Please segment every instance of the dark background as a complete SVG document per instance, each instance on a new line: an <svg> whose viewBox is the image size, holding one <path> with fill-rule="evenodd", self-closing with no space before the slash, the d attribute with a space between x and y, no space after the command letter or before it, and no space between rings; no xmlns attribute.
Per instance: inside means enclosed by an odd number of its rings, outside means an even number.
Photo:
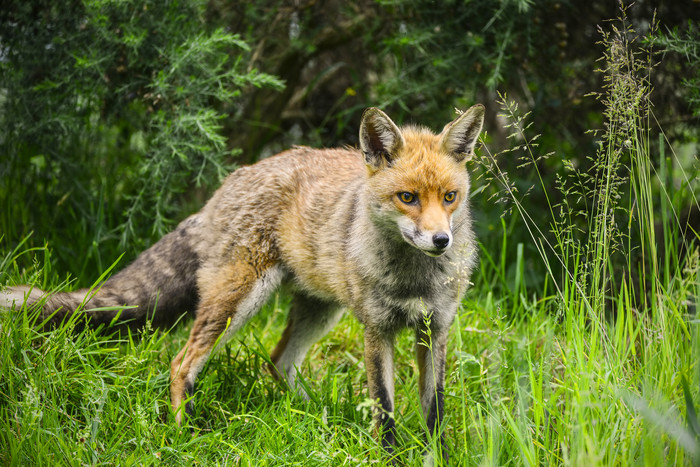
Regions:
<svg viewBox="0 0 700 467"><path fill-rule="evenodd" d="M553 154L537 162L540 172L552 187L565 159L584 169L597 147L596 131L604 128L604 105L598 96L605 88L602 57L607 53L603 35L621 31L651 70L629 70L649 78L653 115L678 153L680 163L694 175L700 112L698 59L700 2L688 0L669 2L638 1L629 7L610 1L463 1L365 0L233 1L61 2L8 0L0 11L0 234L6 255L29 236L23 247L50 245L54 255L47 262L87 286L124 251L126 262L191 212L198 210L228 171L297 144L320 146L356 145L360 115L367 106L380 106L398 123L420 123L438 131L461 110L479 102L487 106L485 144L494 154L520 144L512 138L499 101L515 102L542 154ZM487 248L500 246L490 233L501 229L502 211L474 165L476 227ZM534 172L504 154L501 163L524 194L533 184ZM504 218L514 249L522 234L513 215ZM531 209L544 206L532 192Z"/></svg>

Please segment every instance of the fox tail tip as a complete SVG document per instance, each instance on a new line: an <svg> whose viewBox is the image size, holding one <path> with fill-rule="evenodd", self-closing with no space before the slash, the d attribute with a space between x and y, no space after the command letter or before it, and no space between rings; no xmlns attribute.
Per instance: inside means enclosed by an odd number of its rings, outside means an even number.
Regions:
<svg viewBox="0 0 700 467"><path fill-rule="evenodd" d="M37 302L43 297L44 293L43 291L37 288L28 286L14 286L0 291L0 309L7 310L17 309L21 308L24 303L31 304Z"/></svg>

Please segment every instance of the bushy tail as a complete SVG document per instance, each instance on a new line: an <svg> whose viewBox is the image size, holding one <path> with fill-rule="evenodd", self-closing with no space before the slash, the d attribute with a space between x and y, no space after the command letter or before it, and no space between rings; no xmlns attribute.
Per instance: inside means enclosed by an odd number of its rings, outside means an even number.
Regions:
<svg viewBox="0 0 700 467"><path fill-rule="evenodd" d="M176 322L183 313L194 311L198 301L198 293L196 283L196 272L199 267L199 257L196 246L200 243L200 221L195 214L182 222L178 227L136 258L134 262L99 286L89 289L82 289L72 292L62 292L47 296L44 291L26 286L11 287L0 293L0 307L19 308L26 300L28 308L45 298L40 314L40 322L47 321L48 326L60 324L77 310L83 314L88 324L94 327L112 322L117 316L116 325L120 328L128 327L134 329L141 327L150 318L155 326L168 326Z"/></svg>

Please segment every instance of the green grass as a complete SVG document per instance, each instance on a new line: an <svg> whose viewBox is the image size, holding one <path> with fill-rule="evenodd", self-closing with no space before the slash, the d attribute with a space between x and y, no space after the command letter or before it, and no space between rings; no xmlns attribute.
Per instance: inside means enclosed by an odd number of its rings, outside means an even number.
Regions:
<svg viewBox="0 0 700 467"><path fill-rule="evenodd" d="M528 117L504 97L500 105L512 125L514 146L507 152L523 159L517 177L535 180L530 196L522 196L486 146L481 163L485 177L474 183L508 201L511 214L483 240L479 270L452 329L449 343L444 426L453 465L696 465L700 463L699 338L696 304L700 291L700 263L697 234L694 243L679 246L685 227L678 219L682 207L697 206L697 179L685 172L654 121L644 67L629 52L628 29L604 37L606 86L599 97L606 104L605 130L595 137L601 144L587 172L564 162L554 190L539 169L545 164L534 137L528 137ZM306 402L274 381L264 369L267 357L283 330L288 302L280 294L208 363L197 382L192 430L177 428L168 405L169 362L186 342L188 323L167 331L147 329L137 338L63 328L45 333L32 326L32 309L0 314L0 462L4 465L105 464L346 465L385 464L387 459L371 434L360 324L349 315L311 351L302 372L313 398ZM412 335L400 334L396 354L396 415L400 464L420 465L427 444L418 397ZM32 283L47 290L73 288L52 266L49 248L20 248L5 248L0 263L0 284ZM502 203L489 208L503 211Z"/></svg>
<svg viewBox="0 0 700 467"><path fill-rule="evenodd" d="M89 331L73 332L70 327L42 333L31 326L31 312L3 313L0 317L0 462L5 465L169 463L247 465L358 465L367 461L383 465L386 460L370 433L360 325L347 315L330 335L313 348L303 373L314 397L306 402L276 383L264 370L266 351L273 347L283 328L287 304L282 296L271 303L222 350L213 356L198 380L192 433L176 428L168 407L169 362L187 339L187 325L165 332L146 330L139 339L110 337ZM642 463L652 465L691 463L698 447L696 436L685 426L686 408L681 379L691 381L691 397L697 401L698 321L681 311L684 306L677 296L664 296L652 314L640 313L622 303L615 318L593 325L581 303L565 303L562 317L553 312L555 298L522 294L511 319L504 308L513 305L484 288L471 292L454 326L450 338L445 427L454 465L531 465L535 464L602 465ZM420 465L424 442L411 335L403 333L397 342L397 402L398 448L406 465Z"/></svg>

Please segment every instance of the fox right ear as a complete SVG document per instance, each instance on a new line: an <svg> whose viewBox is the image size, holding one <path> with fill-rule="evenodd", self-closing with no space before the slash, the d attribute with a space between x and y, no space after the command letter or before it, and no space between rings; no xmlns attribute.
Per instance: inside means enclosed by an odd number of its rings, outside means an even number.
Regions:
<svg viewBox="0 0 700 467"><path fill-rule="evenodd" d="M389 117L385 113L378 109L373 107L365 110L362 117L360 128L360 147L364 155L366 164L372 168L377 169L390 164L398 152L404 144L404 140L399 129Z"/></svg>
<svg viewBox="0 0 700 467"><path fill-rule="evenodd" d="M465 161L473 155L477 140L483 126L485 109L483 105L478 104L473 106L453 121L446 125L441 134L442 146L444 150L459 162Z"/></svg>

